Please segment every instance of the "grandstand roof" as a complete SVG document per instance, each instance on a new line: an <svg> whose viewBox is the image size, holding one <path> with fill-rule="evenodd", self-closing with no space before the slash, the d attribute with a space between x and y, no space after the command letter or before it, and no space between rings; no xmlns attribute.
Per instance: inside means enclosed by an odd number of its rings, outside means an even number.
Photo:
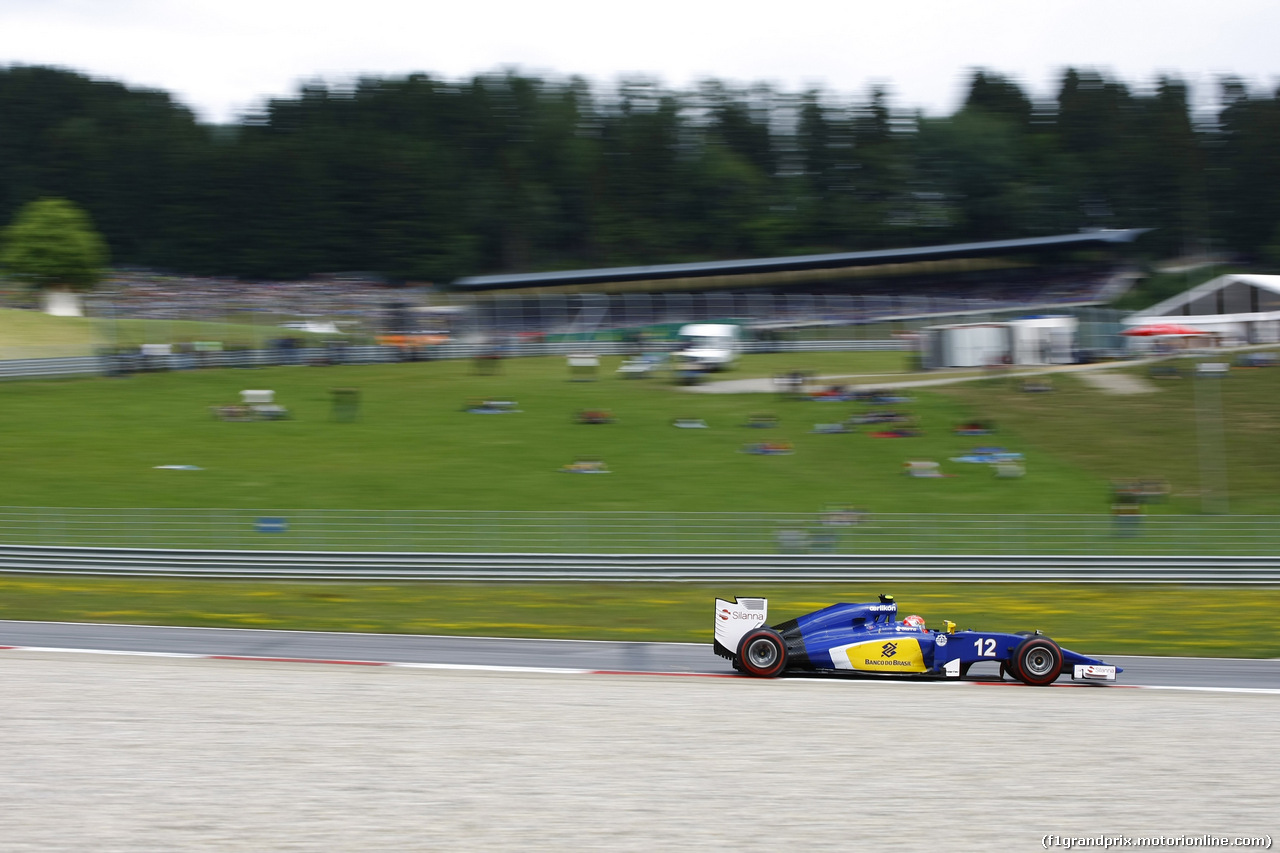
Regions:
<svg viewBox="0 0 1280 853"><path fill-rule="evenodd" d="M1226 274L1214 278L1143 310L1134 313L1125 322L1134 323L1146 322L1144 318L1167 315L1172 311L1192 302L1208 294L1222 289L1234 283L1244 284L1280 294L1280 275L1232 274Z"/></svg>
<svg viewBox="0 0 1280 853"><path fill-rule="evenodd" d="M942 245L913 248L736 260L573 270L533 273L470 276L457 279L451 285L456 289L474 291L604 283L708 278L738 275L816 270L835 270L876 265L973 257L1096 244L1129 243L1149 229L1101 229L1056 236Z"/></svg>

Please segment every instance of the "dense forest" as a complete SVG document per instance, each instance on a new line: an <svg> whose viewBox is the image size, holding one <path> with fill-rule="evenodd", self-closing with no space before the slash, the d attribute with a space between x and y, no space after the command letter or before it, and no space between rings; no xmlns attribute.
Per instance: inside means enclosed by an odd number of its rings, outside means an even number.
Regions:
<svg viewBox="0 0 1280 853"><path fill-rule="evenodd" d="M70 199L88 211L109 244L113 263L187 273L282 279L336 271L376 271L392 280L445 282L465 274L856 250L1051 234L1098 227L1150 227L1149 250L1162 256L1205 251L1280 260L1280 93L1258 94L1231 77L1218 82L1216 111L1196 113L1184 82L1164 77L1143 91L1090 70L1066 70L1054 101L1035 102L1018 84L994 72L974 71L963 107L947 118L899 110L881 90L851 101L820 91L787 94L763 86L739 90L711 80L685 92L633 80L603 93L581 79L551 80L509 72L450 82L425 75L364 79L347 87L311 85L231 125L204 125L165 92L132 89L56 68L0 67L0 224L10 222L23 204L48 195Z"/></svg>

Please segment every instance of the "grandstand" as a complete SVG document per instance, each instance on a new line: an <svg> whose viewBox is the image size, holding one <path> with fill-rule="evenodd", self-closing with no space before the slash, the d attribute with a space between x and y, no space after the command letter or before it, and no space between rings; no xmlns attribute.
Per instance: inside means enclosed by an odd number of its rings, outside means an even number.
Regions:
<svg viewBox="0 0 1280 853"><path fill-rule="evenodd" d="M859 252L742 260L462 277L450 285L454 298L470 303L476 326L508 333L569 332L731 318L758 329L827 325L853 325L890 320L924 319L998 312L1056 310L1106 304L1128 286L1126 250L1146 229L1092 231L1046 237Z"/></svg>
<svg viewBox="0 0 1280 853"><path fill-rule="evenodd" d="M911 326L989 318L1012 312L1065 312L1107 304L1132 280L1125 272L1128 248L1144 229L1091 231L1057 236L850 253L462 277L441 290L392 289L372 274L331 275L298 282L254 282L119 270L85 299L90 314L99 317L246 322L271 326L294 320L337 322L347 331L411 333L424 324L475 338L509 335L600 335L700 321L731 320L748 326L762 338L781 330L901 322ZM449 323L421 316L423 310L450 310Z"/></svg>

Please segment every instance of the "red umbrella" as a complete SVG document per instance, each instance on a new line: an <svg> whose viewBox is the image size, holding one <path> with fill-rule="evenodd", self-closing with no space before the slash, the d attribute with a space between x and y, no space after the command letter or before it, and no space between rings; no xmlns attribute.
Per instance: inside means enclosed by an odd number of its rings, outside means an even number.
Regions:
<svg viewBox="0 0 1280 853"><path fill-rule="evenodd" d="M1193 336L1206 335L1211 333L1174 323L1160 323L1151 325L1131 328L1124 331L1122 335L1133 336Z"/></svg>

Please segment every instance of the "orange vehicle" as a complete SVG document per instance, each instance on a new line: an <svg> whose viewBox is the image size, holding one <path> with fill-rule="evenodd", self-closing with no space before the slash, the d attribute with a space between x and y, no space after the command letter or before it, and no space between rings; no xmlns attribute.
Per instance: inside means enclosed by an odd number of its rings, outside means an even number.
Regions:
<svg viewBox="0 0 1280 853"><path fill-rule="evenodd" d="M382 346L391 346L403 348L413 348L443 344L449 340L449 334L444 331L422 331L420 332L397 333L378 335L376 339L377 343Z"/></svg>

